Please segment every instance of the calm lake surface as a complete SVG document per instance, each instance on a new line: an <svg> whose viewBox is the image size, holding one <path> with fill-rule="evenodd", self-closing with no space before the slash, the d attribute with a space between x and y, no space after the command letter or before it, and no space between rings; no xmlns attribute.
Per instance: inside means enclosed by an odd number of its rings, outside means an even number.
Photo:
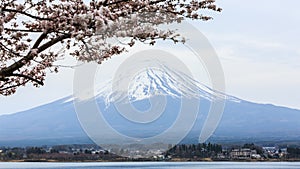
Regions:
<svg viewBox="0 0 300 169"><path fill-rule="evenodd" d="M42 169L46 168L57 169L115 169L113 168L122 169L120 168L129 169L188 169L300 169L300 163L298 162L238 162L113 162L91 163L32 163L28 162L24 163L4 162L0 162L0 169L11 169L24 168Z"/></svg>

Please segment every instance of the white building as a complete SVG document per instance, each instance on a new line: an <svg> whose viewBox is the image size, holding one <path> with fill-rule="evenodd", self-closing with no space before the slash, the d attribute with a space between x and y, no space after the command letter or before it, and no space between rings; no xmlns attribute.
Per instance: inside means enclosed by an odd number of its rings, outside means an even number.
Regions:
<svg viewBox="0 0 300 169"><path fill-rule="evenodd" d="M244 149L233 149L230 153L230 157L234 159L247 159L251 158L251 150L247 148L242 148Z"/></svg>

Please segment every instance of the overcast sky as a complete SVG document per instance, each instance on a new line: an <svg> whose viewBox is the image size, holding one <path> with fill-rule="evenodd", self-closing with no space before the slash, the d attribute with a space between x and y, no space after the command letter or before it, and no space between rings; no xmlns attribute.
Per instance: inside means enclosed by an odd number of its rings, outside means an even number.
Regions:
<svg viewBox="0 0 300 169"><path fill-rule="evenodd" d="M294 0L242 0L217 0L217 4L224 9L221 14L214 14L214 21L193 23L208 39L215 49L220 59L224 71L226 83L226 92L229 94L245 100L261 103L267 103L300 109L300 43L299 39L300 35L300 24L299 11L300 1ZM73 86L73 69L61 69L60 74L48 74L45 85L39 89L29 86L25 88L20 88L15 95L7 97L0 96L0 114L5 114L17 112L41 105L72 94ZM119 61L117 57L103 64L104 67Z"/></svg>

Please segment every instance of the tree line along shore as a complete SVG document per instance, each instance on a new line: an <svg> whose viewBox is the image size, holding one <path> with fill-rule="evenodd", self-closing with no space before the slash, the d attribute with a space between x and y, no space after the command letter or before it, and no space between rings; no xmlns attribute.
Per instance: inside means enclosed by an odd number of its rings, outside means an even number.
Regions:
<svg viewBox="0 0 300 169"><path fill-rule="evenodd" d="M84 161L86 162L91 161L95 162L114 161L116 162L121 161L300 161L300 147L294 146L268 146L268 147L256 145L252 143L240 145L225 145L209 143L203 143L199 144L181 144L173 146L170 146L170 149L164 152L160 152L154 155L147 157L132 157L116 155L109 150L106 150L96 145L85 144L83 145L62 145L52 146L30 147L0 147L0 161L7 162L75 162ZM119 150L123 152L130 151L125 149Z"/></svg>

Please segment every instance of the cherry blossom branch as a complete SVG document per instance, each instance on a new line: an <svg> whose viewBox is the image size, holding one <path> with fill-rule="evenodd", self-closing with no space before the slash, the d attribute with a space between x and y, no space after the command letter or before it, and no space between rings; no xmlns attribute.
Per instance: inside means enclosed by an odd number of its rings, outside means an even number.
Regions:
<svg viewBox="0 0 300 169"><path fill-rule="evenodd" d="M48 48L59 42L61 42L61 41L66 39L71 38L71 34L64 34L60 36L59 36L56 38L52 40L51 40L44 44L39 47L38 50L39 53L42 52Z"/></svg>
<svg viewBox="0 0 300 169"><path fill-rule="evenodd" d="M30 17L34 19L41 20L46 20L50 21L54 19L49 18L45 18L33 15L30 14L19 10L13 9L2 9L2 12L12 12L17 13Z"/></svg>
<svg viewBox="0 0 300 169"><path fill-rule="evenodd" d="M64 65L58 64L54 64L52 65L58 67L67 68L74 69L75 68L83 65L85 63L80 63L82 64L72 65Z"/></svg>
<svg viewBox="0 0 300 169"><path fill-rule="evenodd" d="M6 46L1 43L0 44L1 48L2 48L11 53L15 55L16 56L20 57L22 56L18 53L17 53L10 49Z"/></svg>
<svg viewBox="0 0 300 169"><path fill-rule="evenodd" d="M42 33L36 41L32 48L33 49L37 48L43 40L47 37L47 33ZM29 55L29 54L28 53L28 55Z"/></svg>
<svg viewBox="0 0 300 169"><path fill-rule="evenodd" d="M104 6L116 5L117 4L121 3L125 3L129 1L130 0L120 0L118 1L107 3L107 1L104 2Z"/></svg>
<svg viewBox="0 0 300 169"><path fill-rule="evenodd" d="M10 79L3 77L1 77L0 75L0 81L8 81Z"/></svg>
<svg viewBox="0 0 300 169"><path fill-rule="evenodd" d="M24 85L29 82L29 80L25 80L25 81L19 84L13 85L7 87L1 88L4 86L0 86L0 92L7 91L5 90L16 88L16 87Z"/></svg>
<svg viewBox="0 0 300 169"><path fill-rule="evenodd" d="M34 58L34 56L36 55L32 54L32 50L26 55L26 56L18 61L11 65L6 68L1 69L0 72L0 77L4 75L8 75L25 65L27 63ZM45 33L43 33L38 39L34 45L33 45L32 49L37 49L36 53L40 53L58 42L59 42L67 38L69 38L72 36L70 35L64 35L60 36L55 39L51 40L48 42L37 48L44 38L48 35Z"/></svg>
<svg viewBox="0 0 300 169"><path fill-rule="evenodd" d="M27 75L21 74L10 74L10 76L13 76L22 77L26 79L30 80L39 84L40 85L44 85L44 83L43 82L33 78Z"/></svg>
<svg viewBox="0 0 300 169"><path fill-rule="evenodd" d="M32 49L27 55L18 61L7 67L0 70L0 76L7 76L11 74L15 71L20 68L26 64L32 59L34 58L34 55L32 53ZM48 34L45 33L41 34L39 38L37 40L33 46L33 49L37 48L42 41L42 40L48 36L46 35Z"/></svg>
<svg viewBox="0 0 300 169"><path fill-rule="evenodd" d="M1 0L0 14L0 95L9 95L14 93L18 86L24 85L28 82L33 82L34 86L42 85L48 68L51 72L57 72L57 67L64 67L53 63L59 59L59 52L50 48L54 45L61 42L64 49L69 50L69 54L79 60L86 62L95 61L93 62L101 63L108 58L126 51L124 45L131 47L138 41L152 45L159 39L166 40L171 40L175 43L185 41L180 39L175 30L163 30L158 29L161 24L179 23L186 18L207 21L213 17L200 15L203 10L221 11L221 9L216 7L214 0L194 0L190 1L182 0L119 0L94 0L87 4L82 0L43 0L39 1L31 0L22 1L14 0ZM131 38L130 42L126 44L120 42L116 45L107 40L112 38ZM35 40L33 37L37 32L39 35Z"/></svg>
<svg viewBox="0 0 300 169"><path fill-rule="evenodd" d="M9 28L5 28L3 29L7 31L11 31L18 32L16 31L23 32L44 32L42 30L38 30L26 29L13 29Z"/></svg>

